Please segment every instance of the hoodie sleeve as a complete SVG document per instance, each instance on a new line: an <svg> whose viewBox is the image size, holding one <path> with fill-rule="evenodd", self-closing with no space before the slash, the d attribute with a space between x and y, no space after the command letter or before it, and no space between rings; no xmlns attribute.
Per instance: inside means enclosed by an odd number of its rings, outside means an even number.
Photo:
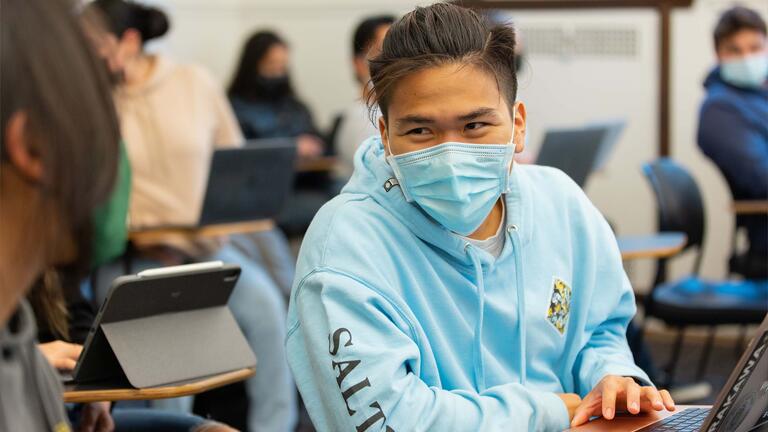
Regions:
<svg viewBox="0 0 768 432"><path fill-rule="evenodd" d="M297 320L289 331L286 343L289 363L314 425L321 431L430 431L563 430L570 422L564 405L554 393L533 391L516 384L507 384L491 388L481 393L463 390L446 390L426 384L420 377L420 342L403 311L382 294L355 276L324 270L309 275L295 288L292 308ZM431 381L439 381L441 377L431 377Z"/></svg>
<svg viewBox="0 0 768 432"><path fill-rule="evenodd" d="M632 377L647 385L653 385L649 377L640 367L636 366L626 336L627 328L636 311L634 293L624 270L620 252L613 232L602 215L589 202L590 225L590 240L592 260L595 264L593 279L596 285L592 287L589 312L583 331L586 342L578 354L574 367L577 391L582 397L589 393L605 375L614 375Z"/></svg>
<svg viewBox="0 0 768 432"><path fill-rule="evenodd" d="M746 196L756 199L768 197L768 146L758 131L739 113L737 109L727 103L714 101L707 103L702 107L698 132L698 143L703 152L718 166L736 191L740 191Z"/></svg>

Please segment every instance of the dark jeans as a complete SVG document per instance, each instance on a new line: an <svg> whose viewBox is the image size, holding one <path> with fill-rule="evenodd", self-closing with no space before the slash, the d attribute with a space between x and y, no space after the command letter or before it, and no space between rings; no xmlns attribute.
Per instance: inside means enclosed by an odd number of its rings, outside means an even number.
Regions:
<svg viewBox="0 0 768 432"><path fill-rule="evenodd" d="M206 420L200 417L189 414L183 414L153 409L141 409L135 408L121 409L119 408L114 410L112 414L115 424L115 432L190 432L195 430L207 422Z"/></svg>

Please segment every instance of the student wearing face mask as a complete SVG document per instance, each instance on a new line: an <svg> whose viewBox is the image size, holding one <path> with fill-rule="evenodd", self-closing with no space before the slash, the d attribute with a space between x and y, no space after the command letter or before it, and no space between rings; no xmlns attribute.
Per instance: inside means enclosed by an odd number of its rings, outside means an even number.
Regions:
<svg viewBox="0 0 768 432"><path fill-rule="evenodd" d="M327 150L321 138L308 108L296 95L289 74L289 48L286 42L272 31L258 31L250 37L243 48L239 63L228 90L229 97L246 139L293 138L297 141L297 158L308 160L323 156ZM326 172L311 172L296 174L293 193L288 199L281 214L276 218L279 225L287 235L302 235L317 210L338 191Z"/></svg>
<svg viewBox="0 0 768 432"><path fill-rule="evenodd" d="M473 12L449 3L439 3L412 11L394 23L384 39L382 53L369 61L381 136L366 140L356 155L354 175L340 196L321 209L303 240L289 309L287 345L289 364L317 430L458 431L540 430L559 431L598 415L612 419L617 411L637 412L675 408L669 393L655 389L644 372L634 364L624 333L635 311L634 294L624 271L614 235L605 220L576 184L561 172L551 168L514 164L514 154L523 150L526 127L526 106L516 99L515 34L511 27L490 25Z"/></svg>
<svg viewBox="0 0 768 432"><path fill-rule="evenodd" d="M768 200L768 40L766 36L766 23L756 11L743 7L735 7L728 10L720 17L714 32L714 42L718 65L710 72L704 84L708 93L700 111L698 138L699 147L720 169L728 183L735 200ZM748 278L768 278L768 217L764 215L751 215L737 217L737 224L747 228L749 247L745 254L731 258L731 267Z"/></svg>
<svg viewBox="0 0 768 432"><path fill-rule="evenodd" d="M274 138L291 137L297 139L299 157L310 158L322 155L324 151L324 146L308 108L295 94L289 75L289 47L277 34L270 31L261 31L252 35L245 44L236 73L229 88L228 93L236 115L246 139Z"/></svg>

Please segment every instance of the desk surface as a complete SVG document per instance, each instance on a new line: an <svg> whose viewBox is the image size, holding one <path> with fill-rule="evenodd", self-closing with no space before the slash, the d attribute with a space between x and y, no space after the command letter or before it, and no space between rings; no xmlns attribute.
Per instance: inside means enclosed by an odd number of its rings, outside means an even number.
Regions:
<svg viewBox="0 0 768 432"><path fill-rule="evenodd" d="M711 408L711 406L705 406L679 405L674 412L665 411L646 413L634 416L629 414L619 414L611 421L599 418L579 427L570 429L567 431L580 432L630 432L638 430L655 422L675 414L687 408Z"/></svg>
<svg viewBox="0 0 768 432"><path fill-rule="evenodd" d="M166 386L140 389L132 388L80 390L71 386L65 386L63 397L66 403L82 403L106 401L135 400L146 400L170 398L193 395L222 386L247 379L255 373L254 368L247 368L173 386Z"/></svg>
<svg viewBox="0 0 768 432"><path fill-rule="evenodd" d="M167 227L149 228L131 229L129 233L129 239L136 244L156 243L162 240L166 240L170 237L180 237L184 238L193 237L216 237L254 232L268 231L275 226L273 221L268 219L234 223L206 225L199 227Z"/></svg>
<svg viewBox="0 0 768 432"><path fill-rule="evenodd" d="M768 200L756 200L752 201L733 201L731 208L734 213L738 215L751 214L763 214L768 215Z"/></svg>
<svg viewBox="0 0 768 432"><path fill-rule="evenodd" d="M337 165L337 158L332 156L322 156L322 157L307 159L298 159L296 165L296 171L301 172L329 172L334 170Z"/></svg>
<svg viewBox="0 0 768 432"><path fill-rule="evenodd" d="M666 232L657 234L642 236L622 236L616 237L623 261L642 258L666 258L677 254L684 248L687 242L687 237L684 233L678 232Z"/></svg>

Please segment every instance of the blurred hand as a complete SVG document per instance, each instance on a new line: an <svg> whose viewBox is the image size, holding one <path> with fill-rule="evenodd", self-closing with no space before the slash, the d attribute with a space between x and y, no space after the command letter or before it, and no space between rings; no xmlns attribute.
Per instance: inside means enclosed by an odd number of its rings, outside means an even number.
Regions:
<svg viewBox="0 0 768 432"><path fill-rule="evenodd" d="M569 393L556 394L564 403L568 411L569 417L569 421L574 418L574 414L576 410L582 401L581 397L577 394Z"/></svg>
<svg viewBox="0 0 768 432"><path fill-rule="evenodd" d="M81 345L68 343L63 341L56 341L47 343L38 344L38 347L49 363L54 368L58 370L70 371L74 369L83 348Z"/></svg>
<svg viewBox="0 0 768 432"><path fill-rule="evenodd" d="M97 402L86 404L83 408L80 420L80 423L77 430L79 432L112 432L115 427L114 422L110 413L111 402Z"/></svg>
<svg viewBox="0 0 768 432"><path fill-rule="evenodd" d="M658 411L665 409L675 411L675 404L667 390L659 390L650 386L640 386L633 378L611 375L604 377L584 399L576 411L571 426L575 427L587 422L591 416L601 416L612 421L617 410L622 410L636 415L641 412Z"/></svg>
<svg viewBox="0 0 768 432"><path fill-rule="evenodd" d="M197 432L238 432L237 430L230 427L224 424L216 422L210 421L199 426L194 430Z"/></svg>
<svg viewBox="0 0 768 432"><path fill-rule="evenodd" d="M324 151L323 143L317 136L306 134L302 134L297 139L297 153L298 157L303 159L316 158L322 155Z"/></svg>

